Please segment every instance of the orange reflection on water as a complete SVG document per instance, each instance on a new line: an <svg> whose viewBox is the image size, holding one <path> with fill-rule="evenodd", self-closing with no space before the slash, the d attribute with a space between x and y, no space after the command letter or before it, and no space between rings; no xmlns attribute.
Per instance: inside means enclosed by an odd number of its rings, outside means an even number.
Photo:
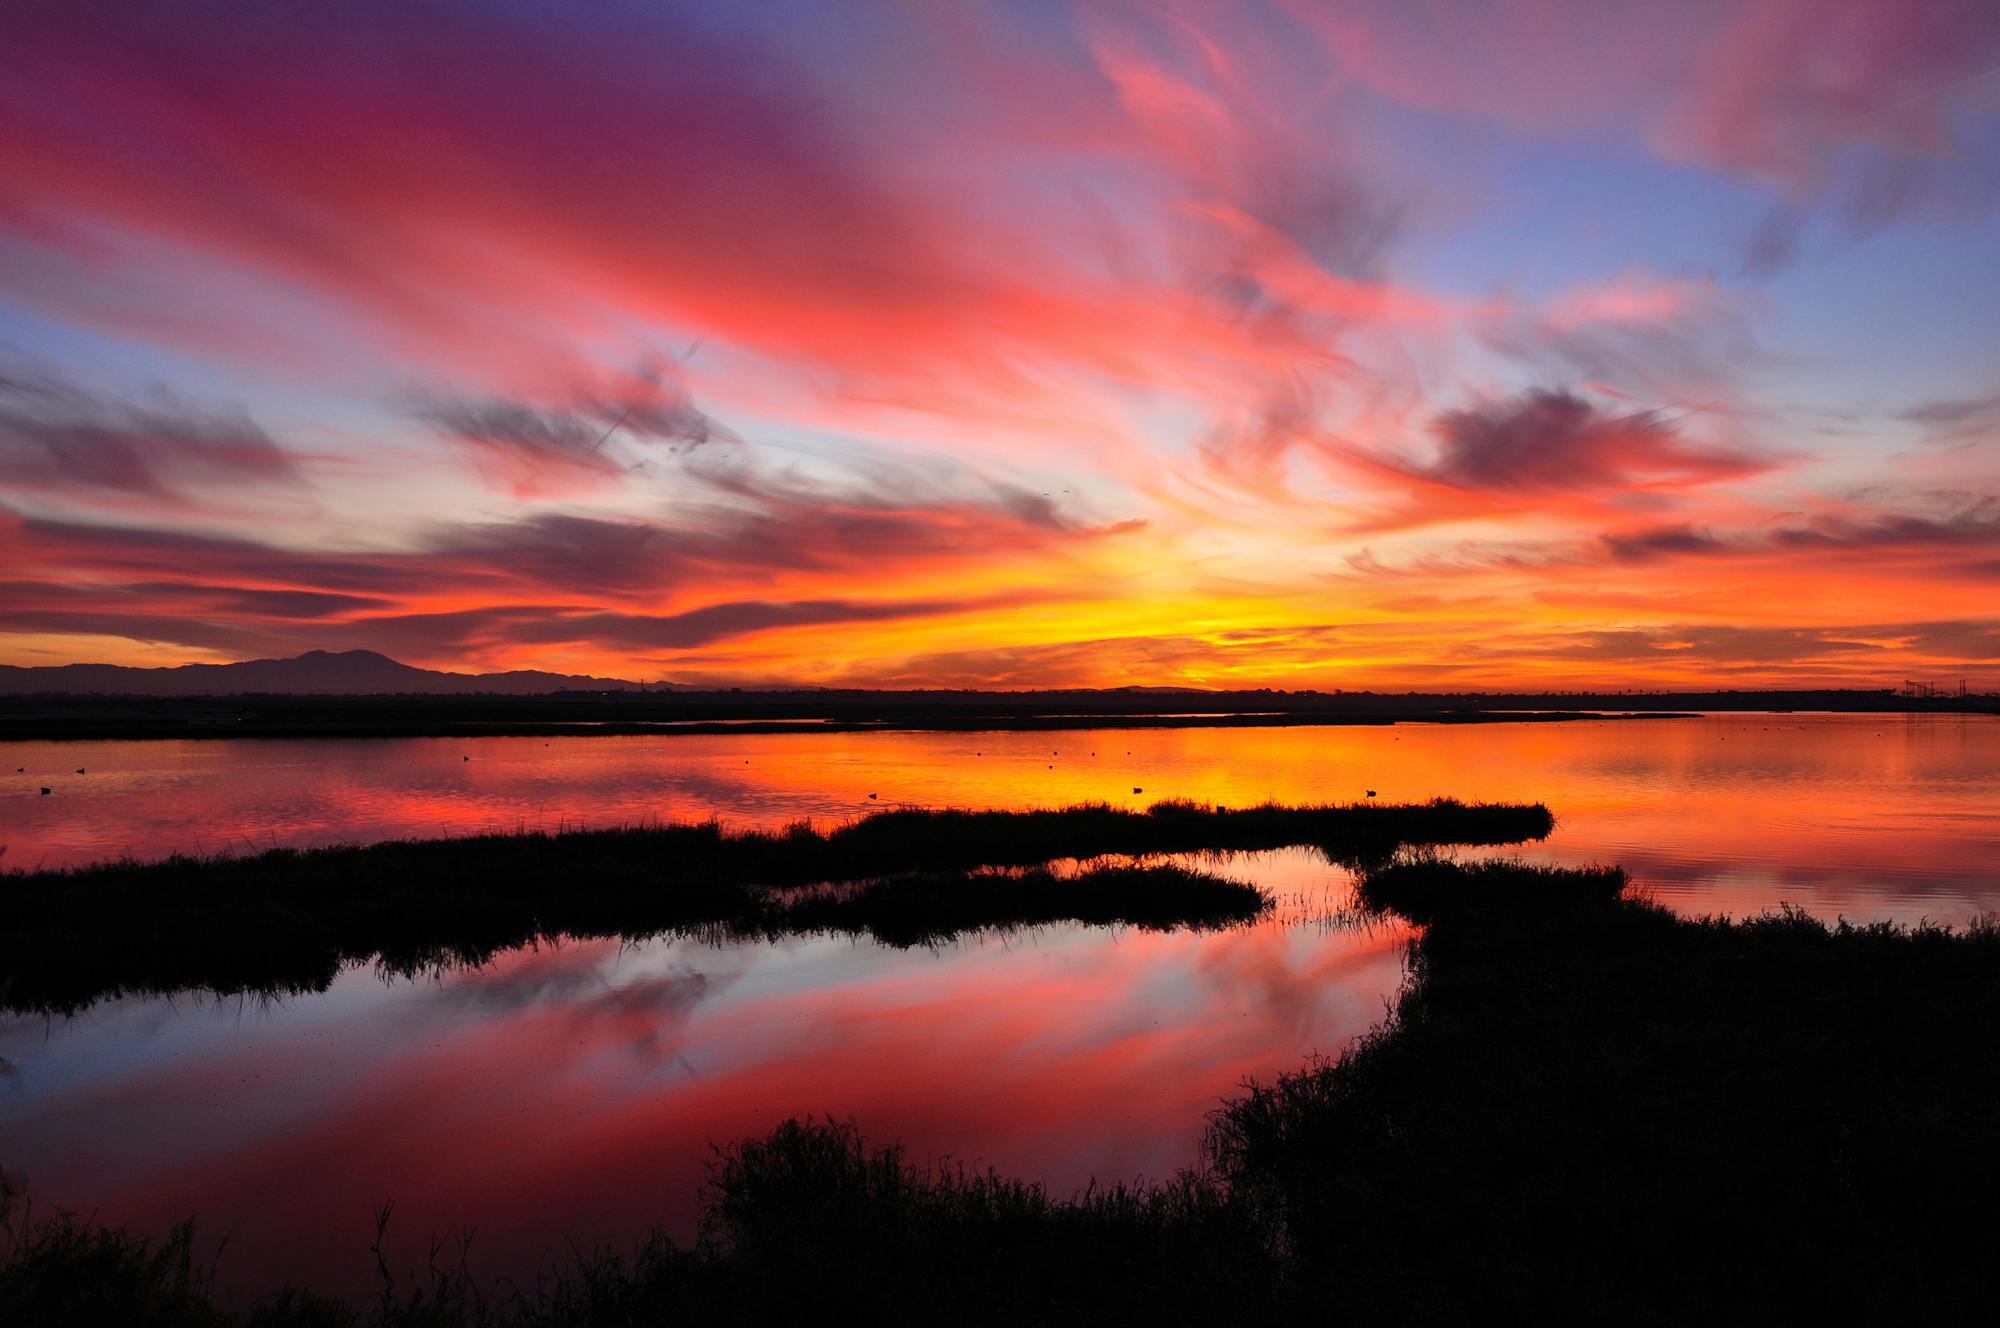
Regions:
<svg viewBox="0 0 2000 1328"><path fill-rule="evenodd" d="M7 759L26 768L0 795L10 865L79 862L101 857L512 829L607 825L717 816L737 826L773 826L798 817L841 819L896 804L1026 807L1097 801L1139 807L1169 797L1231 804L1359 800L1372 788L1383 801L1453 798L1545 801L1558 815L1559 830L1535 855L1621 863L1676 906L1737 911L1791 901L1849 915L1952 918L1999 904L1983 866L2000 846L2000 717L1736 715L1700 719L1473 725L946 734L911 733L176 743L10 744Z"/></svg>

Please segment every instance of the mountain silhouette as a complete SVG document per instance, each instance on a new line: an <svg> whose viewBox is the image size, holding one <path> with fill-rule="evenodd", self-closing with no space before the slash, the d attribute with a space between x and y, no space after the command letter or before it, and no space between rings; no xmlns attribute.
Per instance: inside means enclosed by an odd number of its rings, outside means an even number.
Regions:
<svg viewBox="0 0 2000 1328"><path fill-rule="evenodd" d="M163 696L229 695L251 693L361 695L402 694L491 694L530 695L572 690L639 690L638 682L536 671L471 674L437 671L410 666L373 651L329 652L315 649L292 659L265 659L218 665L204 664L149 668L84 663L43 667L0 666L0 694L52 693Z"/></svg>

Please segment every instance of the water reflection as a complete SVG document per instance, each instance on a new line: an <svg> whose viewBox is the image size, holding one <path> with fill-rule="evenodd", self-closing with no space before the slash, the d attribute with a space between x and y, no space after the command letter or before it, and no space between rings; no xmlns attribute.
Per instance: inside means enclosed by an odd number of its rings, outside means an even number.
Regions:
<svg viewBox="0 0 2000 1328"><path fill-rule="evenodd" d="M686 1229L708 1142L744 1136L801 1112L853 1115L875 1134L906 1139L919 1155L971 1157L1069 1189L1095 1177L1161 1174L1192 1160L1204 1113L1246 1076L1290 1066L1314 1048L1335 1048L1376 1021L1400 980L1401 929L1345 930L1298 924L1336 915L1351 881L1303 849L1254 855L1240 867L1285 897L1281 918L1211 935L1050 927L907 952L836 938L745 944L585 942L510 952L484 968L411 983L351 969L326 994L294 1001L120 1001L71 1020L0 1022L0 1052L17 1070L0 1084L0 1130L9 1169L27 1172L37 1193L155 1226L190 1211L236 1231L227 1263L249 1290L286 1271L355 1290L367 1282L369 1213L394 1196L405 1257L417 1260L432 1230L476 1220L480 1271L520 1276L553 1241L625 1240L656 1221Z"/></svg>

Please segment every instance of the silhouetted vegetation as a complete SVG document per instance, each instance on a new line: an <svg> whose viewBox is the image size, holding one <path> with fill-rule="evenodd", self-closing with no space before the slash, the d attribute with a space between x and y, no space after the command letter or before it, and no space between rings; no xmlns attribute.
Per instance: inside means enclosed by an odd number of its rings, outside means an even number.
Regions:
<svg viewBox="0 0 2000 1328"><path fill-rule="evenodd" d="M1428 922L1393 1019L1344 1055L1255 1088L1214 1118L1208 1154L1235 1201L1247 1205L1285 1250L1296 1293L1369 1322L1607 1320L1675 1323L1724 1317L1752 1321L1964 1319L1989 1313L1995 1292L1990 1259L2000 1222L1991 1200L2000 1171L2000 929L1827 925L1793 909L1740 923L1687 919L1619 893L1624 874L1425 861L1377 872L1364 892Z"/></svg>
<svg viewBox="0 0 2000 1328"><path fill-rule="evenodd" d="M1991 1253L2000 1234L2000 929L1827 925L1790 910L1740 923L1682 919L1625 893L1620 872L1454 863L1430 857L1378 867L1364 892L1426 918L1394 1016L1347 1052L1249 1090L1212 1116L1202 1169L1169 1180L1054 1199L1037 1187L957 1168L915 1169L896 1148L869 1148L852 1126L796 1122L718 1155L691 1248L653 1235L630 1252L569 1256L526 1291L488 1302L445 1275L444 1290L384 1294L370 1322L576 1324L814 1319L993 1323L1230 1321L1408 1323L1575 1321L1984 1321L1995 1299ZM187 1247L75 1231L14 1247L0 1282L23 1305L94 1257L123 1261L102 1283L136 1307L175 1306ZM259 1307L266 1323L340 1322L338 1308L294 1293ZM162 1313L129 1322L214 1322Z"/></svg>
<svg viewBox="0 0 2000 1328"><path fill-rule="evenodd" d="M196 1259L193 1223L178 1224L161 1241L106 1227L64 1212L38 1218L4 1175L0 1175L0 1313L10 1325L107 1324L209 1326L233 1322L212 1302L213 1266Z"/></svg>
<svg viewBox="0 0 2000 1328"><path fill-rule="evenodd" d="M499 835L164 861L0 876L8 923L0 933L0 1007L68 1011L112 993L183 990L299 992L322 989L347 964L377 956L393 971L484 960L499 949L551 936L639 936L710 927L751 934L806 930L868 930L899 945L934 939L977 926L1060 920L1215 923L1254 916L1257 893L1202 874L1159 870L1093 873L1082 882L973 874L977 868L1024 866L1072 858L1315 844L1348 861L1380 857L1400 844L1507 843L1547 835L1553 821L1542 806L1435 804L1222 809L1166 802L1141 813L1096 804L1049 811L889 811L825 831L803 823L777 833L731 833L714 823L580 833ZM783 891L830 882L874 882L867 891L789 896Z"/></svg>
<svg viewBox="0 0 2000 1328"><path fill-rule="evenodd" d="M1616 900L1629 884L1624 870L1614 867L1563 868L1500 860L1463 864L1422 851L1373 867L1359 880L1358 901L1366 909L1396 913L1423 925L1447 915L1457 920L1500 914L1517 919L1570 910L1579 906Z"/></svg>
<svg viewBox="0 0 2000 1328"><path fill-rule="evenodd" d="M1188 1171L1166 1182L1096 1188L1072 1198L1053 1198L1043 1187L952 1163L919 1168L896 1146L871 1146L852 1123L790 1121L765 1136L720 1150L709 1171L698 1238L689 1246L654 1232L628 1249L571 1250L551 1259L532 1284L482 1290L465 1247L438 1240L430 1268L400 1277L384 1262L378 1295L356 1307L289 1286L230 1316L216 1307L214 1265L201 1262L191 1224L177 1227L160 1243L62 1215L0 1229L0 1305L21 1328L90 1322L181 1327L313 1328L365 1324L386 1328L509 1324L524 1328L677 1323L857 1322L870 1311L890 1322L1015 1324L1237 1321L1238 1314L1276 1305L1282 1286L1278 1260L1213 1178Z"/></svg>
<svg viewBox="0 0 2000 1328"><path fill-rule="evenodd" d="M765 933L831 932L866 933L890 945L903 947L940 943L971 931L1065 921L1104 925L1129 924L1148 929L1209 929L1248 923L1270 908L1269 897L1252 885L1170 865L1096 867L1066 878L1041 869L1020 873L921 874L886 878L856 888L765 896L772 911L754 927Z"/></svg>

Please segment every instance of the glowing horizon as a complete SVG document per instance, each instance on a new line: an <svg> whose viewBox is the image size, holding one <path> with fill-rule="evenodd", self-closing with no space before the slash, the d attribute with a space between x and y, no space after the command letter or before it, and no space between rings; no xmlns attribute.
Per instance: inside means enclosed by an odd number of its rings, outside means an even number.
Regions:
<svg viewBox="0 0 2000 1328"><path fill-rule="evenodd" d="M172 665L364 648L431 669L533 669L720 685L1468 688L1882 687L1904 678L2000 683L2000 10L1978 0L1760 0L1630 8L1578 3L1095 3L548 7L425 0L308 7L30 3L0 15L0 432L0 663Z"/></svg>

